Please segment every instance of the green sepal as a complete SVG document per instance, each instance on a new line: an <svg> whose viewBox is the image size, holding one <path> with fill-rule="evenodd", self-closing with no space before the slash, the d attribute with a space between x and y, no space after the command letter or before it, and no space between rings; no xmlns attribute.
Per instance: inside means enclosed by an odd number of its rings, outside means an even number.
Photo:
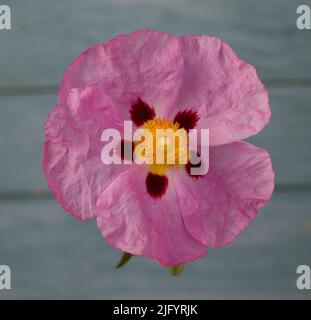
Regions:
<svg viewBox="0 0 311 320"><path fill-rule="evenodd" d="M122 267L131 259L132 255L132 254L125 252L123 252L123 254L120 260L116 266L116 269L118 269Z"/></svg>
<svg viewBox="0 0 311 320"><path fill-rule="evenodd" d="M184 269L185 265L186 264L179 264L181 265L177 265L169 268L170 273L171 275L176 277L180 275Z"/></svg>

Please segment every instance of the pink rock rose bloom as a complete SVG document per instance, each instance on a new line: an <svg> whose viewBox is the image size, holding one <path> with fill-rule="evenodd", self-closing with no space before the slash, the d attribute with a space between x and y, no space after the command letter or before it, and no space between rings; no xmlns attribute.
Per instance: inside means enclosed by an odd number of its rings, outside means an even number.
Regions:
<svg viewBox="0 0 311 320"><path fill-rule="evenodd" d="M264 150L241 140L257 134L270 120L271 115L267 90L260 80L254 67L240 60L228 45L216 37L188 35L174 36L167 33L149 30L139 30L126 35L121 35L105 43L90 48L77 57L65 72L60 89L57 103L46 121L43 167L48 184L61 206L70 214L79 220L96 219L101 234L111 246L134 255L142 255L155 260L163 266L174 266L195 260L206 255L208 247L217 248L225 246L234 240L270 199L274 188L274 175L269 154ZM160 174L149 169L147 165L103 164L101 160L102 141L101 134L106 128L114 128L122 132L124 120L132 120L135 128L160 118L169 120L187 130L194 128L208 128L210 132L210 147L209 172L203 176L193 176L189 174L190 163L180 168L172 168Z"/></svg>

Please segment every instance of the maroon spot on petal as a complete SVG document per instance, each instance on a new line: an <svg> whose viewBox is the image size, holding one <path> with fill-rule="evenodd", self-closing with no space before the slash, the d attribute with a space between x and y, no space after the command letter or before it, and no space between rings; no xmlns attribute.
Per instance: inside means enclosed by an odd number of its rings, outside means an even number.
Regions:
<svg viewBox="0 0 311 320"><path fill-rule="evenodd" d="M192 164L190 161L185 165L185 169L187 173L188 173L190 177L198 179L199 178L201 178L205 176L205 174L201 175L195 175L191 174L191 168L200 168L202 164L201 160L200 162L196 164ZM197 156L200 157L200 155L198 152Z"/></svg>
<svg viewBox="0 0 311 320"><path fill-rule="evenodd" d="M134 144L132 141L129 141L122 139L120 145L121 143L121 152L120 156L122 160L133 160Z"/></svg>
<svg viewBox="0 0 311 320"><path fill-rule="evenodd" d="M174 123L179 123L180 127L180 128L184 128L187 131L194 128L196 125L199 119L199 117L196 111L194 111L191 109L187 110L181 111L177 113L174 119Z"/></svg>
<svg viewBox="0 0 311 320"><path fill-rule="evenodd" d="M147 191L151 197L155 198L159 198L164 195L167 189L168 185L168 179L166 176L162 175L157 175L149 172L146 178L146 185Z"/></svg>
<svg viewBox="0 0 311 320"><path fill-rule="evenodd" d="M138 98L132 105L130 109L130 113L131 119L137 126L139 126L143 125L146 121L151 120L155 117L155 112L153 107L151 107L145 102L140 98Z"/></svg>

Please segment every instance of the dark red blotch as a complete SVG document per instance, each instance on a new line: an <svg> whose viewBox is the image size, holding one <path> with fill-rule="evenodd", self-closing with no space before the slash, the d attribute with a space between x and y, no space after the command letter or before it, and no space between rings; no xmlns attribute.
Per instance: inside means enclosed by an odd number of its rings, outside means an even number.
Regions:
<svg viewBox="0 0 311 320"><path fill-rule="evenodd" d="M146 178L146 185L147 191L151 197L155 198L159 198L164 195L167 189L168 185L168 179L166 176L162 175L157 175L149 172Z"/></svg>
<svg viewBox="0 0 311 320"><path fill-rule="evenodd" d="M132 105L130 109L130 113L131 119L137 126L142 126L146 121L151 120L155 117L155 113L154 108L150 106L144 101L140 98L138 98Z"/></svg>
<svg viewBox="0 0 311 320"><path fill-rule="evenodd" d="M188 131L191 129L195 128L196 125L199 119L199 117L196 111L194 111L191 109L187 110L181 111L177 113L174 119L174 123L179 123L180 127L180 128L184 128L187 132Z"/></svg>

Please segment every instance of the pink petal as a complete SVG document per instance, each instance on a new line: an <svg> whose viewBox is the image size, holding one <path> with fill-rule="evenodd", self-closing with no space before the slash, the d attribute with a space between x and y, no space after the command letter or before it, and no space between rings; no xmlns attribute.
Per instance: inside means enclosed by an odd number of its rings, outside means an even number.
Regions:
<svg viewBox="0 0 311 320"><path fill-rule="evenodd" d="M68 96L67 101L62 105L58 104L50 114L46 123L46 132L47 139L44 146L43 168L50 188L53 192L59 202L66 211L78 219L84 220L94 217L94 207L99 195L113 180L117 175L125 169L123 165L104 165L101 161L101 150L105 144L100 140L102 131L106 128L119 128L122 123L119 119L119 115L110 99L106 96L102 90L94 87L90 87L83 89L72 89Z"/></svg>
<svg viewBox="0 0 311 320"><path fill-rule="evenodd" d="M196 109L200 117L199 127L210 128L211 145L219 145L243 139L256 134L269 122L271 116L267 91L252 66L238 59L229 46L217 38L208 36L185 36L179 37L161 32L149 30L139 30L126 35L122 35L107 42L90 48L81 54L70 66L65 73L60 91L60 100L64 101L72 88L83 88L87 86L99 86L108 94L119 110L124 120L129 118L129 108L140 98L150 105L154 106L156 115L167 116L172 120L179 111L191 109Z"/></svg>
<svg viewBox="0 0 311 320"><path fill-rule="evenodd" d="M149 196L146 189L145 182L147 171L143 166L136 166L118 176L115 180L101 195L98 202L98 216L97 220L98 226L102 234L111 245L121 250L137 255L143 255L156 260L162 265L167 266L172 266L191 261L206 254L206 247L194 239L186 229L181 215L181 211L173 180L170 180L165 194L159 199L155 199Z"/></svg>
<svg viewBox="0 0 311 320"><path fill-rule="evenodd" d="M179 95L174 108L169 112L172 119L177 112L184 109L195 108L198 112L201 119L198 124L198 127L210 129L210 139L211 145L218 145L225 144L243 139L256 134L269 122L271 114L269 106L268 92L260 80L254 67L238 59L238 58L229 46L217 38L205 35L203 36L191 36L180 37L179 40L184 63L183 67L184 73L182 84L180 88Z"/></svg>
<svg viewBox="0 0 311 320"><path fill-rule="evenodd" d="M259 209L267 203L272 195L274 187L274 175L269 154L264 150L245 142L236 142L231 144L210 148L210 164L208 173L204 178L198 179L194 179L184 171L174 173L175 182L184 220L186 227L195 239L208 246L217 247L221 247L226 245L236 238L238 235L256 215Z"/></svg>
<svg viewBox="0 0 311 320"><path fill-rule="evenodd" d="M64 76L60 92L61 100L66 97L71 88L77 87L81 88L95 85L101 87L111 98L118 108L124 119L129 119L129 108L140 98L154 108L157 115L164 115L166 108L170 107L174 102L179 91L179 86L182 78L183 70L183 60L179 46L178 38L168 34L156 31L146 30L139 30L126 35L121 35L116 38L109 41L105 44L101 44L90 48L81 54L70 66L67 70Z"/></svg>

